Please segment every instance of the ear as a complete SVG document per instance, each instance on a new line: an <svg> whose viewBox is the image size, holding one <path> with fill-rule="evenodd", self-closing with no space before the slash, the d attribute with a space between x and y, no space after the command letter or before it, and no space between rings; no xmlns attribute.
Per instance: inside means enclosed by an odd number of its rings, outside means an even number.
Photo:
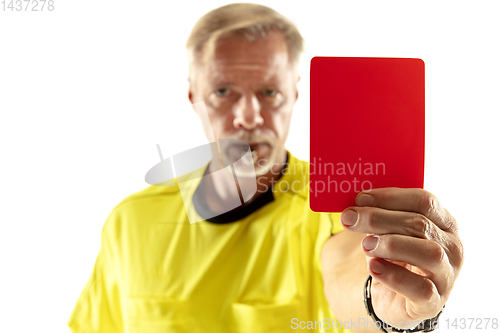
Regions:
<svg viewBox="0 0 500 333"><path fill-rule="evenodd" d="M299 93L298 90L297 86L296 87L296 92L295 99L296 97L295 101L297 101ZM297 83L298 85L298 81L299 82L301 78L299 74L297 81Z"/></svg>
<svg viewBox="0 0 500 333"><path fill-rule="evenodd" d="M193 96L190 88L188 91L188 97L192 105L193 103L194 105L193 100Z"/></svg>
<svg viewBox="0 0 500 333"><path fill-rule="evenodd" d="M193 89L192 84L190 79L188 77L188 85L189 83L188 92L188 99L190 100L191 104L194 104L193 97Z"/></svg>

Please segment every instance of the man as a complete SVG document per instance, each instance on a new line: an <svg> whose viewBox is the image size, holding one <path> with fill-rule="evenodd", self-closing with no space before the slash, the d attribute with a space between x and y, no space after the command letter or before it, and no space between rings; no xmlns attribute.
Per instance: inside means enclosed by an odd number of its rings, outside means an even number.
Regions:
<svg viewBox="0 0 500 333"><path fill-rule="evenodd" d="M80 296L68 324L74 332L286 332L301 328L321 332L327 330L370 332L380 331L368 316L362 295L368 275L373 275L372 285L368 285L374 312L380 320L398 327L406 327L436 316L446 303L463 262L463 248L457 233L457 223L432 194L420 189L387 188L361 192L357 197L356 205L339 214L314 213L309 209L307 163L294 157L285 147L293 106L297 98L298 66L303 40L294 24L268 7L251 4L232 4L209 12L196 23L187 42L190 64L189 99L193 104L204 101L209 120L201 117L206 133L211 128L216 139L241 139L249 143L254 159L258 190L249 201L229 212L225 206L233 184L199 176L187 185L188 196L180 193L178 182L174 187L152 186L125 199L111 213L102 231L102 246L91 277ZM200 170L205 175L214 174L215 162ZM188 223L188 214L207 218L197 223ZM193 200L190 207L184 200Z"/></svg>

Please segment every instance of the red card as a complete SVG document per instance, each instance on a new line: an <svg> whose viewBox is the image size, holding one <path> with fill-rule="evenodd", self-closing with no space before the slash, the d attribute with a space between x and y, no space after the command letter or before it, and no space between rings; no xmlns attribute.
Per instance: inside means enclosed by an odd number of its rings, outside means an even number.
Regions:
<svg viewBox="0 0 500 333"><path fill-rule="evenodd" d="M421 59L401 58L314 57L311 61L310 96L310 209L316 212L341 212L346 208L355 204L355 196L362 190L386 187L423 188L424 168L425 114L424 63Z"/></svg>

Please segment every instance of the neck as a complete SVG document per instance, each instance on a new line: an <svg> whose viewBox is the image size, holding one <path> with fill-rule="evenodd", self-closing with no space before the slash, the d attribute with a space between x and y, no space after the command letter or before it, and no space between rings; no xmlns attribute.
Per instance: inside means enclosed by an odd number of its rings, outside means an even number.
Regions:
<svg viewBox="0 0 500 333"><path fill-rule="evenodd" d="M232 176L220 175L213 172L220 170L219 163L209 163L208 170L209 174L212 174L212 177L204 177L205 193L203 193L209 208L214 212L226 212L227 210L224 206L224 202L228 201L227 199L235 195L234 192L234 183L238 187L247 188L251 188L256 180L257 189L255 194L250 199L246 201L248 203L254 200L265 192L270 189L280 176L287 158L287 153L285 149L282 149L282 151L279 155L280 159L273 164L271 168L266 174L253 178L239 178L237 183Z"/></svg>

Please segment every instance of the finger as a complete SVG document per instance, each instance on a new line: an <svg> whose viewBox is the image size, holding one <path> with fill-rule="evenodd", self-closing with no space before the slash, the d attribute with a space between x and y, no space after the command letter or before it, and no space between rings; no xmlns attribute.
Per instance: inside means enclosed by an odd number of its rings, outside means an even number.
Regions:
<svg viewBox="0 0 500 333"><path fill-rule="evenodd" d="M390 210L413 212L419 213L431 220L442 230L454 232L456 233L457 229L457 225L456 221L450 213L445 209L441 205L435 196L431 193L425 190L417 188L382 188L363 191L358 194L356 198L356 205L360 206L377 207Z"/></svg>
<svg viewBox="0 0 500 333"><path fill-rule="evenodd" d="M406 236L396 235L384 235L380 236L372 235L365 238L362 242L362 248L365 254L370 257L376 257L398 262L408 263L423 271L427 277L431 279L435 284L440 294L445 294L448 283L447 279L451 274L453 270L443 247L439 244L433 241Z"/></svg>
<svg viewBox="0 0 500 333"><path fill-rule="evenodd" d="M380 235L387 234L398 234L432 240L442 244L446 242L447 234L426 217L420 213L401 211L395 211L373 207L351 207L342 213L341 218L341 222L347 230L363 233Z"/></svg>
<svg viewBox="0 0 500 333"><path fill-rule="evenodd" d="M368 263L368 268L374 279L382 285L405 297L409 301L411 305L407 310L411 317L431 318L434 313L437 313L442 306L443 302L438 290L434 283L430 279L414 273L398 265L390 263L383 259L375 258Z"/></svg>

